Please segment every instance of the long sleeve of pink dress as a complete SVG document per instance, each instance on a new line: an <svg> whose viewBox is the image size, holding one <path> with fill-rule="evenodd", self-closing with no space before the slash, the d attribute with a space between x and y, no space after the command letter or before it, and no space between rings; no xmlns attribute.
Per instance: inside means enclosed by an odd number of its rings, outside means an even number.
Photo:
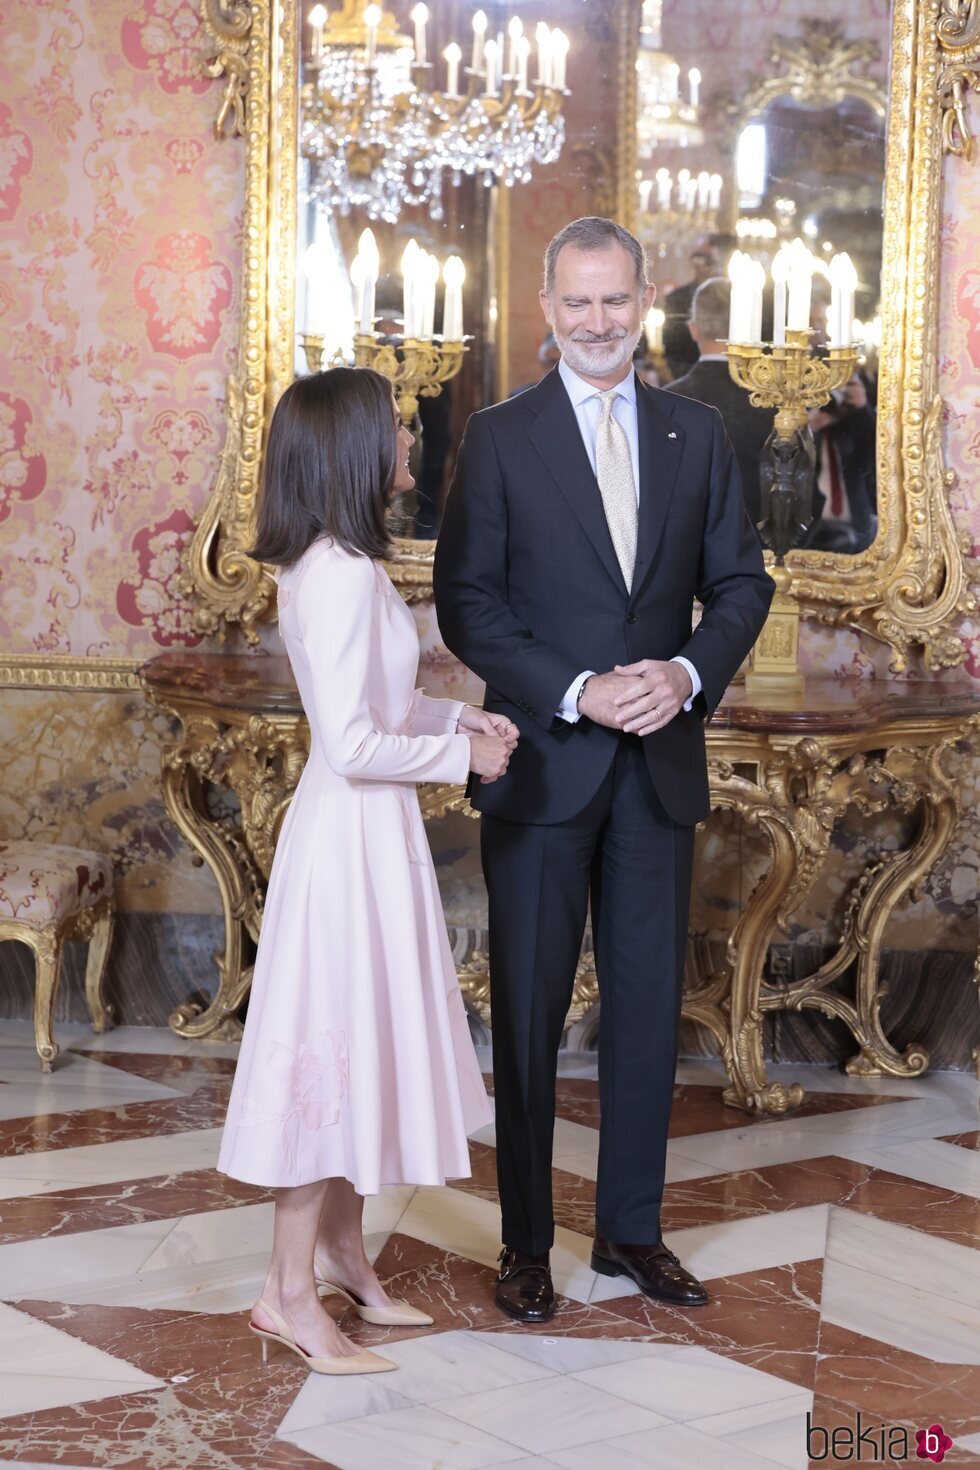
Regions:
<svg viewBox="0 0 980 1470"><path fill-rule="evenodd" d="M469 767L469 740L455 731L461 705L429 698L416 688L419 648L414 619L380 565L320 541L279 578L280 627L311 729L311 754L280 832L268 888L245 1029L218 1164L221 1171L250 1182L279 1188L336 1176L348 1178L362 1195L393 1183L433 1184L470 1174L466 1138L492 1116L469 1035L415 782L463 782Z"/></svg>

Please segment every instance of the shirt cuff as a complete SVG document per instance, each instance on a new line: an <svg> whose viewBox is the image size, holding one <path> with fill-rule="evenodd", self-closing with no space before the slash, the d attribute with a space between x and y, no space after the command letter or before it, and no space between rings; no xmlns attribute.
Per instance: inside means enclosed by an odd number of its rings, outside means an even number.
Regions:
<svg viewBox="0 0 980 1470"><path fill-rule="evenodd" d="M582 684L585 679L594 675L594 671L585 670L576 677L565 693L555 717L560 718L569 723L577 723L581 717L577 707L577 696Z"/></svg>
<svg viewBox="0 0 980 1470"><path fill-rule="evenodd" d="M694 700L701 691L702 684L696 669L689 660L682 656L676 656L669 661L678 663L683 666L688 673L692 684L692 694L683 706L684 711L690 711Z"/></svg>

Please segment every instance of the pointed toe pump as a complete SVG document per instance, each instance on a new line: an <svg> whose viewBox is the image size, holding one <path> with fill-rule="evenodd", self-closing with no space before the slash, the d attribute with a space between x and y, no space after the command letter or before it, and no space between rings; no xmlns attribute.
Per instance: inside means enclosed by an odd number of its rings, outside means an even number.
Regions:
<svg viewBox="0 0 980 1470"><path fill-rule="evenodd" d="M344 1298L354 1309L361 1320L372 1325L385 1326L420 1327L434 1325L434 1319L429 1315L406 1303L393 1302L383 1307L371 1307L366 1305L353 1293L325 1274L319 1261L315 1259L314 1274L317 1289L322 1294L336 1294Z"/></svg>
<svg viewBox="0 0 980 1470"><path fill-rule="evenodd" d="M258 1327L253 1321L249 1320L249 1331L261 1340L263 1361L267 1363L270 1344L279 1344L294 1352L312 1372L325 1375L351 1375L377 1373L395 1370L397 1364L369 1350L363 1350L355 1354L341 1357L328 1357L311 1355L299 1345L285 1319L262 1299L257 1304L275 1323L277 1331Z"/></svg>

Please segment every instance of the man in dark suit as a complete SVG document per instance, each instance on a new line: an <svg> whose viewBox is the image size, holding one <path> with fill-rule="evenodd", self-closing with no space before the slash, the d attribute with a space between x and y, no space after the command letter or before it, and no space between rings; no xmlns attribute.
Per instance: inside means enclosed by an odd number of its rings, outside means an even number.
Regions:
<svg viewBox="0 0 980 1470"><path fill-rule="evenodd" d="M700 284L718 275L722 267L719 249L713 237L705 234L695 241L689 259L694 273L693 278L667 293L664 299L665 320L663 330L664 355L672 378L679 378L692 367L698 358L698 347L689 330L689 325L694 295Z"/></svg>
<svg viewBox="0 0 980 1470"><path fill-rule="evenodd" d="M548 1257L554 1234L551 1186L556 1064L590 902L602 1009L599 1052L601 1116L593 1269L630 1276L649 1295L692 1306L708 1300L704 1289L661 1241L660 1218L686 939L694 828L710 810L703 727L763 625L773 589L746 515L734 458L715 410L641 384L630 364L652 298L642 246L621 226L592 216L569 224L548 246L541 303L563 359L535 388L469 418L435 554L435 592L440 627L448 647L487 683L485 708L507 712L521 731L505 780L472 788L471 799L483 815L481 841L489 908L497 1160L504 1247L496 1290L497 1305L518 1321L546 1321L556 1307ZM694 598L705 606L698 630L691 632Z"/></svg>
<svg viewBox="0 0 980 1470"><path fill-rule="evenodd" d="M746 508L753 525L757 525L760 515L760 489L759 466L761 452L773 428L775 410L753 407L749 392L731 379L725 348L729 318L731 285L727 279L715 277L698 286L693 299L690 334L701 352L698 360L686 374L667 385L667 390L715 407L720 413L737 460Z"/></svg>
<svg viewBox="0 0 980 1470"><path fill-rule="evenodd" d="M810 548L854 554L870 546L877 533L876 460L876 417L864 381L856 374L841 390L836 391L824 406L810 412L809 421L814 436L816 456L816 475L813 522L802 544Z"/></svg>

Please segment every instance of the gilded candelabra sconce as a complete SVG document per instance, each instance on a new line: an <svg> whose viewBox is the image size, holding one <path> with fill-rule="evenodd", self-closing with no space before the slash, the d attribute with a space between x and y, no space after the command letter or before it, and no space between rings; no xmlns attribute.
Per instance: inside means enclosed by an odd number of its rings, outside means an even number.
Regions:
<svg viewBox="0 0 980 1470"><path fill-rule="evenodd" d="M784 558L808 530L813 514L815 450L807 415L850 379L857 365L858 346L853 340L853 308L857 275L847 254L834 256L827 271L831 289L827 347L815 350L811 344L810 314L812 279L819 264L799 238L778 251L772 262L774 317L772 342L761 341L764 266L737 250L728 268L732 284L728 350L729 372L736 383L748 390L753 406L777 409L774 428L764 449L760 466L761 514L757 527L776 558L771 573L777 589L767 622L756 645L745 688L752 697L803 690L804 681L798 665L800 605L790 594L793 578Z"/></svg>
<svg viewBox="0 0 980 1470"><path fill-rule="evenodd" d="M463 331L462 289L466 272L461 257L450 255L441 271L437 260L411 239L402 257L403 297L403 333L399 336L376 332L375 289L380 272L380 257L372 230L364 229L350 274L354 292L354 331L348 338L342 329L329 346L323 328L327 320L337 323L350 309L350 294L344 281L330 299L330 275L318 244L311 247L307 257L307 328L299 337L309 372L317 372L324 366L353 362L355 367L370 367L390 378L403 423L410 426L418 411L419 397L436 397L446 383L459 374L467 347ZM434 332L437 288L440 272L445 284L442 336Z"/></svg>

